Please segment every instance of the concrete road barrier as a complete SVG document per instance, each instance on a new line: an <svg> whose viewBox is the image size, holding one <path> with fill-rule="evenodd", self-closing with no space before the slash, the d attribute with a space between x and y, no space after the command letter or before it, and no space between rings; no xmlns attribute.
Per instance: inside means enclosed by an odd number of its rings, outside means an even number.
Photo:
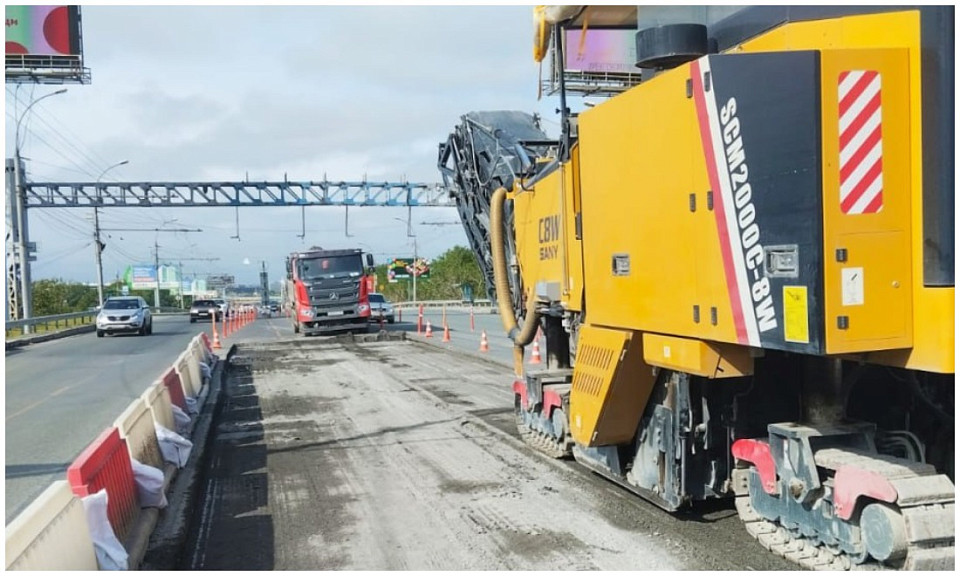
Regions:
<svg viewBox="0 0 960 576"><path fill-rule="evenodd" d="M153 414L143 398L137 398L117 419L113 425L119 430L121 436L126 442L130 457L142 463L161 470L164 470L164 463L155 431Z"/></svg>
<svg viewBox="0 0 960 576"><path fill-rule="evenodd" d="M59 480L52 484L6 527L5 570L97 570L98 566L82 503L73 493L67 481Z"/></svg>
<svg viewBox="0 0 960 576"><path fill-rule="evenodd" d="M164 427L170 430L175 430L175 423L172 411L172 404L169 389L163 384L162 380L157 380L143 393L141 397L152 413L154 421Z"/></svg>
<svg viewBox="0 0 960 576"><path fill-rule="evenodd" d="M81 498L105 488L108 494L108 518L115 534L130 554L131 569L136 569L143 557L150 535L157 523L157 508L141 508L133 476L131 458L165 471L164 490L168 488L177 468L163 461L153 423L176 430L172 407L174 403L186 412L185 396L199 396L203 383L199 362L214 364L216 359L206 335L202 333L193 339L177 361L117 418L113 427L106 430L92 442L67 469L67 481L56 481L6 527L6 569L64 570L68 569L97 570L98 566Z"/></svg>
<svg viewBox="0 0 960 576"><path fill-rule="evenodd" d="M179 356L175 365L180 376L183 386L184 394L191 397L196 398L199 394L202 387L202 380L198 361L188 349Z"/></svg>
<svg viewBox="0 0 960 576"><path fill-rule="evenodd" d="M180 376L173 366L164 373L162 379L162 383L168 390L172 404L177 406L182 410L187 410L184 394L184 390L181 381ZM170 430L175 430L175 427L171 427Z"/></svg>
<svg viewBox="0 0 960 576"><path fill-rule="evenodd" d="M67 469L67 479L75 495L82 497L96 493L102 489L106 489L108 496L108 519L117 537L122 543L135 523L140 510L139 500L136 489L128 449L117 428L112 427L107 429L82 452Z"/></svg>

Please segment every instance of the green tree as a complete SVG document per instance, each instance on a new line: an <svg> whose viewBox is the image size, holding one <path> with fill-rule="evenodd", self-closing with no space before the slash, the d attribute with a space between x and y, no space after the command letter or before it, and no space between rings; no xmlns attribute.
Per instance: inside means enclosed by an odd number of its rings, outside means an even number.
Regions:
<svg viewBox="0 0 960 576"><path fill-rule="evenodd" d="M421 300L457 300L461 298L462 292L461 287L465 284L471 286L475 296L483 293L483 281L481 272L471 251L464 246L455 246L439 256L430 263L430 277L417 279L417 297ZM412 281L405 279L392 283L387 282L387 264L376 266L378 288L390 301L397 302L410 300L412 296Z"/></svg>
<svg viewBox="0 0 960 576"><path fill-rule="evenodd" d="M41 316L62 314L83 311L98 305L97 288L78 283L69 283L61 279L44 279L32 283L32 312L34 316Z"/></svg>

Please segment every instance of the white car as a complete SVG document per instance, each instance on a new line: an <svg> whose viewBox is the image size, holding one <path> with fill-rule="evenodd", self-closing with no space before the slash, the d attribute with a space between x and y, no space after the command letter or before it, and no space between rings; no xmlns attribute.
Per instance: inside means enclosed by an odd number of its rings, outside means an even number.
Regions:
<svg viewBox="0 0 960 576"><path fill-rule="evenodd" d="M229 304L226 300L222 299L212 299L220 308L222 314L228 317L232 315Z"/></svg>
<svg viewBox="0 0 960 576"><path fill-rule="evenodd" d="M371 321L379 321L382 319L389 323L394 323L395 319L394 310L391 303L385 299L383 295L379 293L370 293L369 300L371 311Z"/></svg>
<svg viewBox="0 0 960 576"><path fill-rule="evenodd" d="M96 319L96 329L97 337L102 337L106 334L125 332L134 332L140 335L152 334L152 315L149 307L143 298L136 296L129 297L111 297L106 300Z"/></svg>

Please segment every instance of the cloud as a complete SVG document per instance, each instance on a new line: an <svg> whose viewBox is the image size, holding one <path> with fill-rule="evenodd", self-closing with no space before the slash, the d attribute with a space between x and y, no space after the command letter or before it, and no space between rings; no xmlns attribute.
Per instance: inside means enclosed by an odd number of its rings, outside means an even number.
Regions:
<svg viewBox="0 0 960 576"><path fill-rule="evenodd" d="M151 182L272 180L369 179L438 182L437 148L467 111L498 109L552 109L556 103L536 102L537 70L530 55L532 9L522 6L441 7L385 7L83 6L84 59L94 78L89 86L71 86L67 94L46 100L34 109L28 139L29 170L55 181L90 181L106 167L124 158L131 163L111 171L107 180ZM220 257L220 262L196 262L196 269L232 273L244 281L256 282L256 266L242 266L243 259L268 261L280 272L284 255L303 245L364 245L376 255L413 249L404 224L392 219L406 216L405 209L361 208L350 210L350 239L344 235L344 208L307 208L306 237L301 240L301 211L296 208L241 208L239 241L229 238L236 234L236 212L231 209L106 209L100 213L103 221L150 229L172 217L205 229L202 233L176 235L141 233L114 235L105 254L105 267L123 268L132 258L150 258L156 240L162 255ZM49 262L48 257L69 253L85 240L76 232L64 234L64 223L90 231L89 209L70 209L55 220L31 216L31 235L42 244L36 269L41 274L93 281L92 248ZM420 250L432 257L467 240L459 226L416 226ZM456 220L455 209L415 209L414 222ZM7 123L7 152L11 155L12 123Z"/></svg>

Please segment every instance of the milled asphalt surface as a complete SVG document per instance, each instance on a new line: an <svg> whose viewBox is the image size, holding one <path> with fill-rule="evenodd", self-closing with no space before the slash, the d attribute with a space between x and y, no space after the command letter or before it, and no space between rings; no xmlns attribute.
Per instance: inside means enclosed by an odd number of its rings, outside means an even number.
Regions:
<svg viewBox="0 0 960 576"><path fill-rule="evenodd" d="M261 320L230 339L238 346L218 402L217 415L197 483L202 489L179 565L152 565L151 569L350 569L354 570L501 569L789 570L795 567L765 551L746 534L730 502L709 504L692 513L670 515L569 461L554 461L531 451L517 439L513 423L510 367L472 349L469 315L448 315L452 343L437 343L437 332L428 346L402 341L356 343L348 337L333 341L325 337L294 338L286 319ZM458 343L475 357L440 350ZM415 326L403 320L391 333ZM481 322L498 323L495 314Z"/></svg>

